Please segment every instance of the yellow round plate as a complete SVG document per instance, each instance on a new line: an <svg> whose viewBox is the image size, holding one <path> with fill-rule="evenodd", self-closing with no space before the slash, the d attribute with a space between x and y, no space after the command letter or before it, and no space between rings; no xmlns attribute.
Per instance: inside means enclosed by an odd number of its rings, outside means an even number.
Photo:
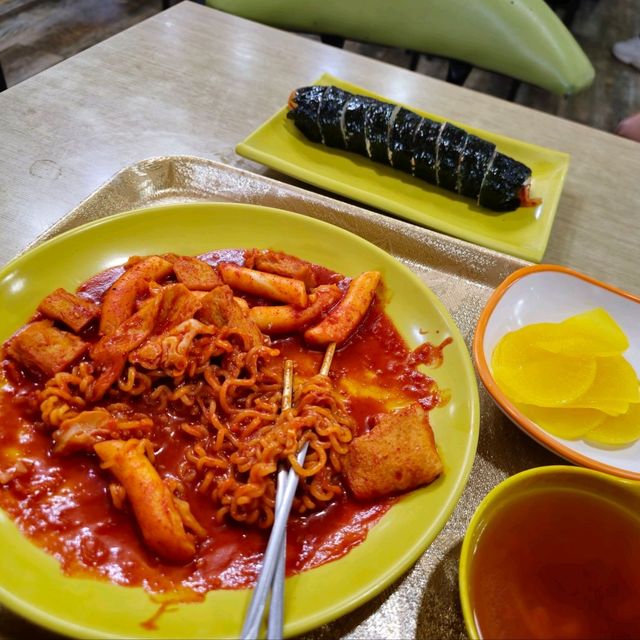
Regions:
<svg viewBox="0 0 640 640"><path fill-rule="evenodd" d="M131 255L164 252L195 254L220 248L272 248L282 250L351 276L370 269L380 270L390 295L387 310L410 347L451 336L454 342L446 348L443 366L430 372L441 388L451 390L451 402L430 414L436 438L446 473L433 484L403 496L370 532L367 539L343 558L286 580L285 635L299 634L339 617L373 597L411 566L444 526L465 486L475 454L479 427L479 406L476 379L464 341L455 324L435 295L411 272L379 248L335 226L286 211L239 204L185 204L141 210L110 217L63 234L19 257L0 272L0 340L4 341L30 317L41 298L59 286L72 290L92 274L125 261ZM77 637L226 638L239 635L251 591L245 590L224 590L209 592L204 602L179 605L160 616L157 631L144 629L140 624L159 609L143 589L122 587L98 580L73 578L63 575L56 560L30 543L0 510L0 548L5 550L0 578L0 600L21 615L58 632Z"/></svg>

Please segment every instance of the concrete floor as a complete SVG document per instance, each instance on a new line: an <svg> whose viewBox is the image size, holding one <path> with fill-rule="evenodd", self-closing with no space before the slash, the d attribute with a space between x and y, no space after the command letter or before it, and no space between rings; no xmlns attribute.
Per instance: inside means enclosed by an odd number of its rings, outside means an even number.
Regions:
<svg viewBox="0 0 640 640"><path fill-rule="evenodd" d="M0 0L0 58L9 87L161 10L161 0L24 0ZM616 42L640 33L640 6L637 0L583 0L571 28L596 70L596 79L591 87L574 96L562 98L528 85L521 85L514 100L518 103L611 132L623 117L640 110L640 72L617 61L611 54L611 46ZM506 98L511 87L511 79L475 68L464 85L475 90ZM408 67L410 55L401 50L347 42L347 49L392 63ZM421 56L417 72L445 79L448 63L441 59ZM15 6L27 7L16 11Z"/></svg>

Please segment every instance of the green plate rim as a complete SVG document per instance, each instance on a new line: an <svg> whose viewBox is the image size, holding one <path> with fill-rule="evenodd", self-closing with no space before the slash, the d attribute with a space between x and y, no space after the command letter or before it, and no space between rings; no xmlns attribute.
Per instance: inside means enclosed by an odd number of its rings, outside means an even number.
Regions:
<svg viewBox="0 0 640 640"><path fill-rule="evenodd" d="M556 178L550 181L550 192L545 198L541 215L535 221L537 231L531 240L524 244L504 240L499 233L489 233L463 228L456 224L434 216L427 211L417 211L414 207L377 195L375 191L362 189L344 180L338 180L297 163L291 162L276 149L265 148L255 141L262 131L275 126L277 122L284 121L287 110L286 105L264 122L235 147L236 153L313 185L377 208L415 223L482 246L534 262L542 260L548 244L569 164L569 154L483 130L446 117L447 121L476 135L492 140L498 144L507 142L523 149L531 149L544 154L555 163ZM307 84L331 84L347 90L401 105L412 110L422 116L441 121L445 118L385 97L325 72L316 80ZM355 155L340 150L323 147L306 140L300 135L296 141L326 155L329 163L333 154ZM431 185L424 183L425 193L430 194ZM372 163L379 170L385 166ZM402 185L402 180L398 177L397 184ZM486 215L496 215L490 212Z"/></svg>

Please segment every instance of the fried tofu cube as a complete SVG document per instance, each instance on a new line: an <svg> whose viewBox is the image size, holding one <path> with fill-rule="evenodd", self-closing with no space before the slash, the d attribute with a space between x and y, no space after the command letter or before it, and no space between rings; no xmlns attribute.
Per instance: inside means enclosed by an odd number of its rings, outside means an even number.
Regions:
<svg viewBox="0 0 640 640"><path fill-rule="evenodd" d="M185 285L190 290L209 291L222 284L222 280L215 269L205 262L195 257L183 256L177 259L173 264L174 272L178 281Z"/></svg>
<svg viewBox="0 0 640 640"><path fill-rule="evenodd" d="M221 328L225 327L236 329L249 337L252 346L258 346L263 344L263 335L258 327L249 316L249 311L236 300L230 287L225 285L216 288L200 299L201 307L196 314L197 318L203 322Z"/></svg>
<svg viewBox="0 0 640 640"><path fill-rule="evenodd" d="M200 299L201 307L197 313L196 317L206 323L220 328L239 320L243 315L240 308L235 306L233 293L230 287L224 285L213 290Z"/></svg>
<svg viewBox="0 0 640 640"><path fill-rule="evenodd" d="M443 467L437 449L427 413L417 402L396 411L382 416L370 432L354 439L351 443L343 461L346 481L352 493L357 499L366 500L392 495L407 491L432 482L442 473Z"/></svg>
<svg viewBox="0 0 640 640"><path fill-rule="evenodd" d="M254 259L254 268L259 270L297 279L305 283L306 287L310 289L316 286L316 280L315 275L309 263L298 258L284 253L267 250L256 255Z"/></svg>
<svg viewBox="0 0 640 640"><path fill-rule="evenodd" d="M54 320L58 320L66 325L75 332L78 333L88 324L100 315L100 307L95 304L72 293L67 292L64 288L59 288L44 298L38 307L38 310L47 317Z"/></svg>
<svg viewBox="0 0 640 640"><path fill-rule="evenodd" d="M43 320L29 324L9 341L7 352L19 363L32 370L41 371L50 377L63 370L75 361L86 351L88 344L74 334L57 329L51 320Z"/></svg>
<svg viewBox="0 0 640 640"><path fill-rule="evenodd" d="M162 289L162 299L153 333L160 334L192 318L201 306L200 298L183 284L178 283L164 286Z"/></svg>

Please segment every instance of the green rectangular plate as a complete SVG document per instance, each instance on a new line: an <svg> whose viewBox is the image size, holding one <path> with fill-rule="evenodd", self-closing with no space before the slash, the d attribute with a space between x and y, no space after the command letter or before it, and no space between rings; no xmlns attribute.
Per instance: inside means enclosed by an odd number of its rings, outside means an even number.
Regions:
<svg viewBox="0 0 640 640"><path fill-rule="evenodd" d="M528 165L533 170L531 196L543 198L538 207L521 208L513 212L499 214L477 206L473 202L396 170L352 153L323 146L307 140L286 115L286 105L236 147L237 153L308 183L371 206L418 224L481 245L531 261L541 262L547 245L569 162L567 154L478 129L456 122L451 122L478 136L495 143L500 151ZM332 84L351 92L391 101L328 74L324 74L314 84ZM422 116L441 121L442 117L412 109Z"/></svg>

